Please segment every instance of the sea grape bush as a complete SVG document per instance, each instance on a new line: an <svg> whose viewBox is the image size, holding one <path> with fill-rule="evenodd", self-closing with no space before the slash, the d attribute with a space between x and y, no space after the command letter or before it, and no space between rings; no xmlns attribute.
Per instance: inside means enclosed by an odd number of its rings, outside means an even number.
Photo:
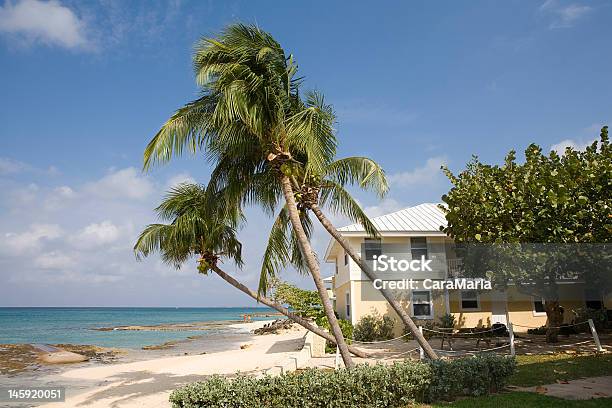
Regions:
<svg viewBox="0 0 612 408"><path fill-rule="evenodd" d="M428 362L405 361L388 365L359 365L349 370L343 369L332 371L309 369L299 373L291 373L274 377L255 378L243 375L230 379L215 375L206 381L194 383L176 390L169 396L174 408L213 408L230 407L235 408L258 407L299 407L303 408L326 407L363 407L367 408L404 407L415 402L427 402L437 400L449 400L462 395L484 395L503 388L509 376L514 372L515 359L499 356L480 356L459 359Z"/></svg>
<svg viewBox="0 0 612 408"><path fill-rule="evenodd" d="M370 342L373 341L387 340L392 339L395 322L391 317L386 315L382 316L376 313L364 316L363 316L355 326L353 333L353 338L358 341Z"/></svg>

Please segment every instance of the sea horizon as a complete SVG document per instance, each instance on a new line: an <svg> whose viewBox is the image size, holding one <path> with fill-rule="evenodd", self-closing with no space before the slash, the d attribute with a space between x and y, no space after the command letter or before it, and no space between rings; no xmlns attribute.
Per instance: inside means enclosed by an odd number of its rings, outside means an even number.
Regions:
<svg viewBox="0 0 612 408"><path fill-rule="evenodd" d="M265 307L87 307L83 306L69 307L50 307L29 306L25 307L0 307L0 344L23 344L32 343L55 344L84 344L105 347L135 349L171 341L179 341L195 336L210 336L232 331L231 323L241 322L245 314L255 315L252 320L269 319L275 310ZM201 323L196 329L167 327L156 330L154 326ZM127 326L152 326L153 330L122 330L116 329Z"/></svg>

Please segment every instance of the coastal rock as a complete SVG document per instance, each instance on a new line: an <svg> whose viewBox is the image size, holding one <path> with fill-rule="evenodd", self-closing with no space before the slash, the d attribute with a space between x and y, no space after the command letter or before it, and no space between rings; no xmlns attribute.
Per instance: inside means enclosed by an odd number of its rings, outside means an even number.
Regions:
<svg viewBox="0 0 612 408"><path fill-rule="evenodd" d="M294 323L288 319L279 319L267 324L262 327L254 330L253 333L257 335L278 334L278 330L287 330L292 328Z"/></svg>
<svg viewBox="0 0 612 408"><path fill-rule="evenodd" d="M68 351L60 351L48 353L39 353L39 359L45 363L50 364L62 364L82 362L90 359L86 356Z"/></svg>

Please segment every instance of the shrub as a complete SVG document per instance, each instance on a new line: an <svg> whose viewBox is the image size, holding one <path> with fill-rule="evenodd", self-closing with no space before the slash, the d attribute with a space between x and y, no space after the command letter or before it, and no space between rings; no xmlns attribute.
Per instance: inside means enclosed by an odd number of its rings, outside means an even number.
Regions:
<svg viewBox="0 0 612 408"><path fill-rule="evenodd" d="M607 328L608 322L608 315L606 309L600 309L600 310L585 308L581 308L574 311L575 317L573 323L581 323L586 321L592 319L595 326L596 330L600 332ZM587 323L575 326L577 332L590 332L590 326Z"/></svg>
<svg viewBox="0 0 612 408"><path fill-rule="evenodd" d="M353 336L354 340L367 342L371 341L388 340L393 338L393 332L395 321L391 317L386 315L381 317L376 313L365 316L361 318L354 328Z"/></svg>
<svg viewBox="0 0 612 408"><path fill-rule="evenodd" d="M460 395L467 395L478 396L501 390L506 384L508 379L514 372L516 364L514 358L503 357L492 355L482 355L477 357L457 359L449 363L442 360L430 362L435 380L429 388L427 397L428 401L439 400L450 400Z"/></svg>
<svg viewBox="0 0 612 408"><path fill-rule="evenodd" d="M529 328L527 331L528 334L537 335L545 335L547 331L547 327L545 325L538 328Z"/></svg>
<svg viewBox="0 0 612 408"><path fill-rule="evenodd" d="M436 326L433 320L415 320L414 322L417 327L420 326L424 329L429 329L423 331L423 335L426 340L428 340L433 337L435 333L429 330L436 330ZM411 341L415 339L414 338L408 327L404 327L404 333L405 337L403 338L407 341Z"/></svg>
<svg viewBox="0 0 612 408"><path fill-rule="evenodd" d="M440 322L440 327L443 328L454 328L455 326L455 316L451 314L447 313L439 318Z"/></svg>
<svg viewBox="0 0 612 408"><path fill-rule="evenodd" d="M343 319L337 319L340 326L343 336L349 345L353 336L354 328L350 321ZM327 318L325 317L316 320L317 325L325 329L329 332L331 332L331 327ZM336 350L336 345L327 341L326 342L325 349L326 353L334 353Z"/></svg>
<svg viewBox="0 0 612 408"><path fill-rule="evenodd" d="M423 362L408 361L389 365L361 365L349 370L324 371L313 369L274 377L268 376L257 378L240 375L232 380L217 375L204 382L194 383L178 389L171 394L170 400L175 408L224 407L242 408L251 407L299 407L303 408L326 407L364 407L368 408L389 407L404 407L414 402L448 399L463 395L484 395L493 390L498 390L505 385L508 377L513 373L515 365L514 359L497 356L471 357L447 361Z"/></svg>

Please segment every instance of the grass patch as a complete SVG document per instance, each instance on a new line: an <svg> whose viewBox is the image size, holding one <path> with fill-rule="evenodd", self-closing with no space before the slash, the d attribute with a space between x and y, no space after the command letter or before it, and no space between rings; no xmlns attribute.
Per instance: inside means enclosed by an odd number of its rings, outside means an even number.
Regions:
<svg viewBox="0 0 612 408"><path fill-rule="evenodd" d="M500 394L488 396L464 399L449 403L436 404L422 407L443 407L470 408L474 407L485 408L513 408L517 407L554 408L560 407L567 408L606 408L612 406L612 398L602 398L578 401L566 400L542 395L534 393L522 392L511 392L513 393Z"/></svg>
<svg viewBox="0 0 612 408"><path fill-rule="evenodd" d="M516 355L517 367L515 374L509 378L509 384L517 386L532 386L550 384L560 381L589 377L612 375L612 354L591 355L555 354L546 354L542 355Z"/></svg>

